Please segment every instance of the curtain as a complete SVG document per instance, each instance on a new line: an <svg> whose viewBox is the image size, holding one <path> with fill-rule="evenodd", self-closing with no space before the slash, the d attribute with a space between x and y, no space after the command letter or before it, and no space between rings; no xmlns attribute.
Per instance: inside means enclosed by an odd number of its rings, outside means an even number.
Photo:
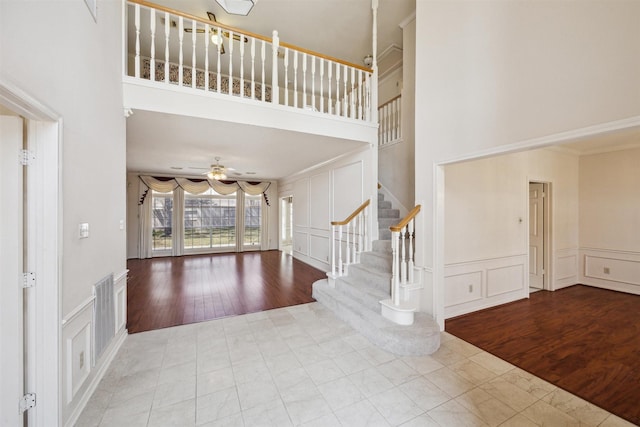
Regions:
<svg viewBox="0 0 640 427"><path fill-rule="evenodd" d="M225 183L215 180L209 180L208 182L211 187L218 193L222 195L228 195L233 193L238 190L239 186L237 182Z"/></svg>
<svg viewBox="0 0 640 427"><path fill-rule="evenodd" d="M237 183L240 188L244 192L250 195L257 195L265 193L272 183L269 182L262 182L255 184L251 184L247 182L243 181L238 181Z"/></svg>
<svg viewBox="0 0 640 427"><path fill-rule="evenodd" d="M173 212L172 229L173 227L172 236L172 256L181 256L184 252L184 204L185 196L183 187L178 187L173 190Z"/></svg>
<svg viewBox="0 0 640 427"><path fill-rule="evenodd" d="M166 193L173 191L178 185L176 180L172 178L165 180L161 180L151 176L140 176L140 178L145 185L151 189L155 191Z"/></svg>
<svg viewBox="0 0 640 427"><path fill-rule="evenodd" d="M243 252L244 248L244 237L245 215L245 195L243 191L238 191L236 198L236 252Z"/></svg>
<svg viewBox="0 0 640 427"><path fill-rule="evenodd" d="M212 188L207 180L193 181L189 179L183 178L176 178L176 181L181 188L185 191L191 194L201 194Z"/></svg>
<svg viewBox="0 0 640 427"><path fill-rule="evenodd" d="M138 206L138 216L139 220L138 235L138 256L140 259L151 258L152 254L152 196L146 197L150 189L140 180L138 184L139 190L139 199L141 202Z"/></svg>

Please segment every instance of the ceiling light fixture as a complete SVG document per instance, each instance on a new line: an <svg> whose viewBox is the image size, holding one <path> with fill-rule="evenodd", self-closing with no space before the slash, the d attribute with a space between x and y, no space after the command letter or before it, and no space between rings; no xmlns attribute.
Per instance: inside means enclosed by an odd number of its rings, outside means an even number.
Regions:
<svg viewBox="0 0 640 427"><path fill-rule="evenodd" d="M241 15L245 16L249 14L255 4L259 0L215 0L226 12L230 14Z"/></svg>
<svg viewBox="0 0 640 427"><path fill-rule="evenodd" d="M208 178L214 180L223 180L227 178L226 174L226 170L224 166L219 164L220 157L215 157L216 161L216 165L211 165L211 169L207 174Z"/></svg>

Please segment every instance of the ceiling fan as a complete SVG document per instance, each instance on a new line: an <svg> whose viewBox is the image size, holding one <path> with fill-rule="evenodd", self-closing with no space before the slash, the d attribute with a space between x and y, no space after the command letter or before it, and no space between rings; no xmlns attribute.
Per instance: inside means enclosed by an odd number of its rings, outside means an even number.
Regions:
<svg viewBox="0 0 640 427"><path fill-rule="evenodd" d="M220 157L215 157L216 164L210 165L210 170L202 174L207 176L208 178L214 180L223 180L227 178L227 171L231 171L235 169L231 168L228 168L223 165L219 165Z"/></svg>
<svg viewBox="0 0 640 427"><path fill-rule="evenodd" d="M229 39L230 35L229 31L224 31L217 28L210 28L211 38L211 42L215 45L220 45L220 53L224 55L225 51L222 36L223 36ZM244 43L248 43L248 38L234 33L233 38L237 42L244 41ZM207 12L208 19L214 23L218 23L215 14L211 12ZM198 33L204 33L205 31L202 27L195 30ZM191 28L185 28L184 31L190 33L194 30Z"/></svg>

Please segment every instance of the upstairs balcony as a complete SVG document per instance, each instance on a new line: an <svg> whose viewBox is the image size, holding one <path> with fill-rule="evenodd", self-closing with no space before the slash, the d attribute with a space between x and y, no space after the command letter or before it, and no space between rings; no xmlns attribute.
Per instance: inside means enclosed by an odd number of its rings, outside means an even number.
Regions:
<svg viewBox="0 0 640 427"><path fill-rule="evenodd" d="M377 77L372 69L318 53L287 43L280 39L276 30L268 37L218 23L211 13L207 19L139 0L130 0L126 3L123 90L125 108L172 114L287 130L375 144L378 138Z"/></svg>

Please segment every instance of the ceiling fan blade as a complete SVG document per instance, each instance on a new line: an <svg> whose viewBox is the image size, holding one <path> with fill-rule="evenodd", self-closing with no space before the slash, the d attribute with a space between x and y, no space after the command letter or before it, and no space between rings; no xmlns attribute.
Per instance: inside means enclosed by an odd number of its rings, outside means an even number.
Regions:
<svg viewBox="0 0 640 427"><path fill-rule="evenodd" d="M184 30L185 32L190 33L192 32L192 28L184 28ZM203 33L206 31L203 29L196 29L196 32L199 33Z"/></svg>

